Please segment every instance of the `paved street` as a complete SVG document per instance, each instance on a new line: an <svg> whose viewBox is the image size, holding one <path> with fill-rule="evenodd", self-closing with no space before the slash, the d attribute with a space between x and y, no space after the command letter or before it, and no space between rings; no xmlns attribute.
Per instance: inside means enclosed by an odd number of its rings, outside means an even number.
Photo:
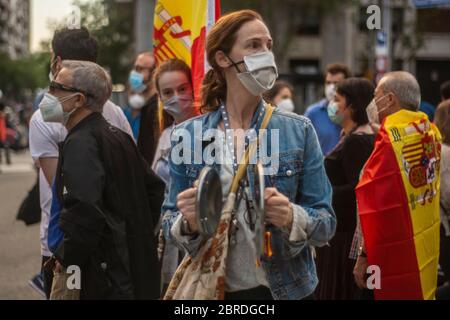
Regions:
<svg viewBox="0 0 450 320"><path fill-rule="evenodd" d="M39 224L27 227L23 222L14 220L18 209L22 201L35 182L36 178L36 174L32 166L32 162L28 152L17 154L12 153L12 166L0 165L0 299L41 299L42 297L33 290L28 284L28 280L39 271L40 265Z"/></svg>

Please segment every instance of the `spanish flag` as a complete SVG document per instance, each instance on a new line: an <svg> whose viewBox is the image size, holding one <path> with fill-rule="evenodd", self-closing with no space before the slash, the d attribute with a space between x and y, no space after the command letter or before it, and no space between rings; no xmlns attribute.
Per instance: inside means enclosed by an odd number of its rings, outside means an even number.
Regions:
<svg viewBox="0 0 450 320"><path fill-rule="evenodd" d="M192 75L196 100L199 101L201 84L206 70L208 66L205 56L206 35L220 15L220 0L158 0L155 7L154 20L154 54L158 64L168 59L177 58L184 60L192 69Z"/></svg>
<svg viewBox="0 0 450 320"><path fill-rule="evenodd" d="M361 179L356 189L358 208L369 264L378 266L381 274L381 288L374 290L375 299L434 299L437 285L437 276L439 253L439 238L440 224L439 207L440 185L441 136L438 130L423 113L401 110L385 119L376 140L374 151L366 163Z"/></svg>

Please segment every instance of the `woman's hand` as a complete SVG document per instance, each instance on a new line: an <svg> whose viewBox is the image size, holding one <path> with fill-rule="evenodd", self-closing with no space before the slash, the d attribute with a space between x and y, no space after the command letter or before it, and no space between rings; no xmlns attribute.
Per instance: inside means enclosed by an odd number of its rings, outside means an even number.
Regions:
<svg viewBox="0 0 450 320"><path fill-rule="evenodd" d="M266 222L270 223L277 227L281 228L286 227L291 231L293 220L293 211L292 207L288 198L282 194L275 188L266 188L264 193Z"/></svg>
<svg viewBox="0 0 450 320"><path fill-rule="evenodd" d="M183 216L183 217L188 223L190 231L193 233L197 232L198 230L196 215L196 204L197 188L196 187L185 190L177 196L177 207Z"/></svg>

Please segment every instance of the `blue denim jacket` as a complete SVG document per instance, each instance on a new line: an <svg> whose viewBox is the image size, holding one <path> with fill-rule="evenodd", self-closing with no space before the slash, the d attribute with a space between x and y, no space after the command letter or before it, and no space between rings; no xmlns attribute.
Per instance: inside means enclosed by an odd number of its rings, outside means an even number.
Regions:
<svg viewBox="0 0 450 320"><path fill-rule="evenodd" d="M307 216L306 223L306 240L299 242L291 242L285 232L275 227L272 230L272 239L273 257L262 257L262 264L266 272L271 291L275 299L301 299L313 293L318 282L314 260L311 247L320 247L326 244L333 236L336 228L336 218L331 205L332 190L323 165L323 155L315 131L309 119L295 114L282 112L277 109L273 113L272 117L267 127L268 142L267 149L272 151L271 157L276 156L278 160L278 170L272 174L265 176L266 186L274 186L287 197L294 206L300 206ZM165 236L171 238L170 230L179 213L176 207L176 198L179 193L191 187L205 165L205 161L201 158L201 163L175 163L172 156L169 161L171 177L168 196L165 200L162 209L164 217L162 222ZM219 110L189 120L177 126L172 134L172 151L178 142L176 136L179 131L189 132L191 136L201 128L202 136L197 136L190 141L191 150L183 150L183 156L189 156L193 159L196 148L193 143L200 143L208 129L216 129L221 119L221 114ZM197 236L196 246L184 246L190 255L194 255L201 242ZM279 145L272 148L271 136L276 130L271 129L278 129L279 139ZM251 182L253 178L253 172L249 169L247 173ZM261 102L252 122L263 106ZM220 165L212 164L216 169L220 170ZM273 153L278 147L277 154Z"/></svg>

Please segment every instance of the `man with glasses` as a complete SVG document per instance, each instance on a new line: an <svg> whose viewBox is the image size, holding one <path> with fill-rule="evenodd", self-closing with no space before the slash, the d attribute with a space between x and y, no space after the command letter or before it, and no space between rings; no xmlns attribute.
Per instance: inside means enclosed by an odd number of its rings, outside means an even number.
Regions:
<svg viewBox="0 0 450 320"><path fill-rule="evenodd" d="M153 81L153 74L156 67L156 62L152 52L148 51L142 53L137 56L132 69L129 75L128 84L128 104L124 109L124 113L128 120L132 128L133 134L139 150L148 163L152 164L158 141L158 101L155 88ZM172 118L166 116L165 119Z"/></svg>
<svg viewBox="0 0 450 320"><path fill-rule="evenodd" d="M48 123L43 121L41 111L37 110L33 115L30 121L29 141L31 155L39 168L39 178L40 204L42 213L41 217L40 232L41 252L43 264L53 255L48 245L48 230L50 218L50 213L52 201L52 187L56 170L59 155L58 144L64 140L67 134L66 128L60 123ZM61 69L62 61L70 59L96 62L98 54L98 42L91 36L86 28L80 29L63 29L55 32L52 42L52 47L50 75L50 80L53 80ZM106 101L103 110L104 117L112 124L131 135L132 135L131 129L121 109L110 101ZM44 271L36 276L29 282L35 287L40 286L43 279L45 293L48 299L50 294L51 282L53 275L51 270Z"/></svg>
<svg viewBox="0 0 450 320"><path fill-rule="evenodd" d="M67 267L79 268L81 277L79 291L79 299L158 299L160 290L159 264L157 256L154 229L159 219L159 212L163 200L164 184L151 170L148 165L142 158L130 136L107 122L101 114L104 105L111 93L112 87L110 77L100 66L91 62L66 60L62 62L62 68L39 106L45 122L62 122L68 131L67 137L61 145L55 184L58 198L61 204L59 224L64 234L64 238L55 251L54 284L51 299L64 299L73 296L73 288L67 287Z"/></svg>

